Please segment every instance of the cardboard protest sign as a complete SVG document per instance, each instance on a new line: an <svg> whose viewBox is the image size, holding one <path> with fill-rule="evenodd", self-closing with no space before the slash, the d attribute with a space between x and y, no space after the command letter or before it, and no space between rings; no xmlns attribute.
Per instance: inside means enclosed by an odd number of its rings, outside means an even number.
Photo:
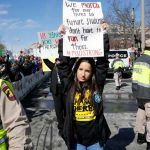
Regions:
<svg viewBox="0 0 150 150"><path fill-rule="evenodd" d="M51 71L51 68L50 70L44 62L42 58L42 68L43 72ZM56 57L50 57L48 58L51 62L55 63L55 61Z"/></svg>
<svg viewBox="0 0 150 150"><path fill-rule="evenodd" d="M104 54L103 37L103 33L100 24L103 17L102 9L101 7L101 3L99 2L73 2L66 0L64 0L63 5L63 24L65 25L66 29L66 33L63 38L65 44L63 44L63 54L64 56L77 57L92 57L103 56Z"/></svg>
<svg viewBox="0 0 150 150"><path fill-rule="evenodd" d="M58 47L54 49L50 49L46 47L41 47L40 49L41 53L39 54L42 56L39 56L43 59L46 58L53 57L57 58L58 56Z"/></svg>
<svg viewBox="0 0 150 150"><path fill-rule="evenodd" d="M61 35L56 31L50 31L48 32L38 32L38 37L39 43L43 46L40 48L41 52L41 58L49 58L50 56L52 57L56 57L54 58L58 57L58 44L59 40L61 37Z"/></svg>

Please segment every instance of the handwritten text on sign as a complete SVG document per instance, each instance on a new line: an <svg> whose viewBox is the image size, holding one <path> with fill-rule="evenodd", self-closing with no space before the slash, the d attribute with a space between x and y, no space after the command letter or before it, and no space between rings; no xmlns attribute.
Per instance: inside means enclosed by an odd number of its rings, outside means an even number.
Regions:
<svg viewBox="0 0 150 150"><path fill-rule="evenodd" d="M49 32L38 32L38 35L39 43L46 47L51 48L56 48L58 45L58 41L61 37L61 35L56 31L53 31Z"/></svg>
<svg viewBox="0 0 150 150"><path fill-rule="evenodd" d="M39 42L42 46L41 51L41 57L44 58L49 58L50 56L57 57L58 57L58 46L59 40L61 37L61 35L56 31L50 31L48 32L38 32L38 36Z"/></svg>
<svg viewBox="0 0 150 150"><path fill-rule="evenodd" d="M63 51L64 55L72 57L91 57L102 56L104 55L103 40L103 35L102 31L100 27L101 20L103 17L101 6L101 2L73 2L65 0L64 0L63 19L63 23L66 27L66 35L65 33L64 38Z"/></svg>

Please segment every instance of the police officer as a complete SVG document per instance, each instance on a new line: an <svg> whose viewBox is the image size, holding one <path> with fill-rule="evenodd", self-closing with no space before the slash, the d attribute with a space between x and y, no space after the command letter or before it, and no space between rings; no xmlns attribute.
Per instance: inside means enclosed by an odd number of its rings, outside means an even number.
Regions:
<svg viewBox="0 0 150 150"><path fill-rule="evenodd" d="M16 97L14 93L13 88L10 82L2 79L1 77L0 82L0 150L8 150L6 149L13 150L33 150L33 145L31 139L30 140L31 130L29 124L29 122L23 108L20 103Z"/></svg>
<svg viewBox="0 0 150 150"><path fill-rule="evenodd" d="M111 67L113 68L114 72L114 77L116 88L116 90L119 90L121 86L122 73L124 65L124 62L119 58L119 54L117 52L116 56L116 59L112 62Z"/></svg>
<svg viewBox="0 0 150 150"><path fill-rule="evenodd" d="M137 129L138 135L137 142L141 144L144 143L145 138L144 133L145 135L145 125L144 125L146 122L146 133L147 149L145 150L150 150L150 43L146 42L145 47L145 49L143 55L137 58L133 66L132 83L132 89L134 97L137 99L138 105L138 109L136 119Z"/></svg>

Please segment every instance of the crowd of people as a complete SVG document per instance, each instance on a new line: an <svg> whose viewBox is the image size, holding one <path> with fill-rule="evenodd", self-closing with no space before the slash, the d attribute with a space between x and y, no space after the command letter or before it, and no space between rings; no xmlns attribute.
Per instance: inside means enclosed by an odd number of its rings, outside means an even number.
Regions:
<svg viewBox="0 0 150 150"><path fill-rule="evenodd" d="M104 32L104 56L95 58L90 57L72 58L63 55L63 44L65 44L62 37L59 41L58 50L59 56L55 61L55 63L50 62L48 59L44 59L45 64L52 70L51 79L51 85L50 89L53 97L58 125L59 134L65 142L69 150L104 150L107 141L111 134L110 130L104 115L103 106L103 100L102 96L109 65L107 54L109 50L109 38L107 32ZM31 138L31 130L30 125L24 110L19 100L16 97L11 82L18 81L24 76L32 74L41 69L42 59L26 55L21 51L18 60L11 62L8 55L0 58L0 110L0 149L5 150L9 149L10 150L32 150L33 146ZM138 137L137 141L141 144L147 142L147 150L150 150L150 50L150 43L146 48L146 50L141 57L136 60L133 66L132 88L134 96L136 97L138 102L137 125ZM123 66L122 62L117 55L113 65L117 78L115 79L119 80L121 69ZM65 26L61 25L59 31L62 35L65 34ZM120 90L120 82L116 82L116 89ZM105 26L102 27L105 31Z"/></svg>
<svg viewBox="0 0 150 150"><path fill-rule="evenodd" d="M24 76L31 75L31 74L36 72L40 70L41 68L42 70L42 61L40 57L36 57L32 55L25 55L23 51L20 51L20 55L19 55L18 59L14 60L10 59L9 55L3 56L0 57L0 77L4 79L7 79L7 76L8 75L10 79L11 82L14 82L19 80L23 78ZM6 76L6 72L7 72L7 74ZM6 70L8 71L4 71Z"/></svg>
<svg viewBox="0 0 150 150"><path fill-rule="evenodd" d="M41 69L42 69L42 62L40 58L32 56L26 55L24 55L23 51L20 51L20 55L17 60L14 60L10 59L9 55L3 56L0 57L0 149L3 150L33 150L33 144L31 138L31 129L28 118L27 117L25 111L16 95L15 94L14 89L12 83L13 82L20 80L25 76L33 74Z"/></svg>

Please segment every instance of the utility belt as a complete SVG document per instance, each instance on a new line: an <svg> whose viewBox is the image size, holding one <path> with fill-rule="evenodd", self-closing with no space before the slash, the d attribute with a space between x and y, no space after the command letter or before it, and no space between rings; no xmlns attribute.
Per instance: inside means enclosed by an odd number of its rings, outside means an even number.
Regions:
<svg viewBox="0 0 150 150"><path fill-rule="evenodd" d="M6 130L2 129L0 131L0 150L8 150L8 139L6 135Z"/></svg>

